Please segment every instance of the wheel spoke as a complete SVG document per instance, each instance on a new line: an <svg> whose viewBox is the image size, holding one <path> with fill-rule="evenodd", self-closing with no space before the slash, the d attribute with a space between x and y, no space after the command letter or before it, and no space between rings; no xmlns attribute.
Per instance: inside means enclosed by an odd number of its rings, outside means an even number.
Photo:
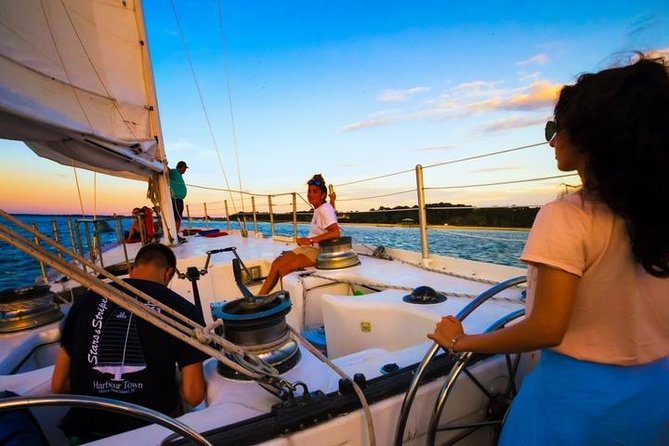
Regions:
<svg viewBox="0 0 669 446"><path fill-rule="evenodd" d="M488 421L476 422L464 424L454 424L440 427L436 430L440 431L445 431L463 429L475 429L483 427L492 426L501 424L501 420L492 420Z"/></svg>
<svg viewBox="0 0 669 446"><path fill-rule="evenodd" d="M442 444L446 446L450 446L454 445L468 436L475 432L480 428L478 427L473 427L457 435L451 439Z"/></svg>
<svg viewBox="0 0 669 446"><path fill-rule="evenodd" d="M458 429L463 431L443 444L455 444L479 429L486 427L493 428L491 433L495 439L499 435L499 430L509 398L505 395L501 399L490 391L465 367L472 355L471 351L461 355L451 370L438 395L428 426L426 434L426 442L428 446L434 446L437 431L452 431ZM488 406L483 421L462 425L450 425L442 427L438 427L442 412L451 391L463 370L480 391L484 394L488 401ZM405 428L412 401L425 369L434 356L439 346L434 344L423 359L405 396L395 434L395 446L403 444ZM501 291L526 281L526 277L517 277L498 284L482 293L458 313L455 318L461 322L484 302ZM502 328L508 323L524 315L524 309L518 309L497 320L486 329L486 333ZM512 367L510 358L506 355L506 371L510 375L509 379L514 381L517 365ZM510 388L507 384L507 393L515 390L515 383ZM497 363L492 366L497 368Z"/></svg>
<svg viewBox="0 0 669 446"><path fill-rule="evenodd" d="M465 368L463 371L472 381L481 392L485 394L485 395L490 401L493 397L492 395L480 382L469 370Z"/></svg>
<svg viewBox="0 0 669 446"><path fill-rule="evenodd" d="M505 395L510 398L514 397L517 393L516 382L516 376L522 354L517 353L515 359L512 365L511 362L511 355L507 354L505 357L507 367L507 371L509 379L507 384L507 388L504 394Z"/></svg>

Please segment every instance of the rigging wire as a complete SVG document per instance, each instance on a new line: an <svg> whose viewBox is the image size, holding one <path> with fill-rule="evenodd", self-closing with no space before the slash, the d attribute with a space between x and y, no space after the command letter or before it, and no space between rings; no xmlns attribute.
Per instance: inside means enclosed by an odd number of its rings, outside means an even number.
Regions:
<svg viewBox="0 0 669 446"><path fill-rule="evenodd" d="M424 190L437 190L458 189L478 187L483 187L501 185L521 183L563 178L577 176L579 173L572 173L570 174L558 175L554 176L540 177L526 179L505 181L489 183L483 183L464 185L448 186L426 187L425 186Z"/></svg>
<svg viewBox="0 0 669 446"><path fill-rule="evenodd" d="M84 207L83 203L82 194L79 181L78 178L76 165L75 164L73 160L72 166L74 174L75 181L80 207L81 215L83 218L84 214Z"/></svg>
<svg viewBox="0 0 669 446"><path fill-rule="evenodd" d="M445 190L482 187L511 184L529 182L542 181L576 176L578 174L568 174L544 177L527 178L527 179L486 183L448 186L427 187L423 190ZM339 198L338 201L360 201L398 195L415 192L416 188L395 192L372 196L360 197L345 199ZM457 206L435 207L429 206L428 210L461 209L485 209L472 206ZM360 212L364 213L373 212L388 212L414 210L418 210L411 208L404 208L400 209L387 209L375 211L346 211L349 212ZM287 193L272 195L249 193L251 192L235 191L244 194L254 196L263 196L274 197L290 195L293 193ZM213 190L227 190L224 189L193 185L188 184L191 187ZM281 203L273 202L272 207L290 206L293 203ZM303 202L311 207L310 203L300 194L296 194ZM523 206L524 207L537 207L537 205ZM220 202L211 202L207 204L222 203ZM211 210L216 208L208 208Z"/></svg>
<svg viewBox="0 0 669 446"><path fill-rule="evenodd" d="M497 182L447 186L443 186L425 187L424 190L439 190L462 189L467 188L482 187L540 181L578 176L577 172L570 174L566 174L553 176L528 178L519 180L502 181ZM345 199L347 198L338 198L337 201L359 201L398 195L417 191L413 188L400 191L371 196L360 197ZM292 193L272 194L260 194L238 191L230 191L253 196L270 196L275 197L284 195L289 195ZM228 191L228 189L215 188L188 184L189 187L211 190L222 191ZM304 203L309 204L307 200L300 194L297 194Z"/></svg>
<svg viewBox="0 0 669 446"><path fill-rule="evenodd" d="M423 169L458 163L507 153L523 150L540 146L547 144L547 141L538 143L511 148L468 157L436 163L424 166ZM346 182L337 184L335 186L339 187L375 180L385 178L415 171L415 169L408 169L404 170L382 175Z"/></svg>
<svg viewBox="0 0 669 446"><path fill-rule="evenodd" d="M355 184L375 180L394 176L406 173L414 172L415 169L411 168L413 169L408 169L400 171L382 175L371 177L366 178L343 183L339 183L334 186L341 187L353 184Z"/></svg>
<svg viewBox="0 0 669 446"><path fill-rule="evenodd" d="M424 170L429 168L458 163L497 155L502 154L523 150L540 146L548 144L548 142L544 142L536 143L528 145L520 146L512 148L483 154L452 160L436 163L424 166L423 167Z"/></svg>
<svg viewBox="0 0 669 446"><path fill-rule="evenodd" d="M219 22L223 54L222 56L223 60L226 85L231 125L231 130L233 142L239 186L239 191L243 190L238 148L238 142L237 137L233 103L229 69L227 40L225 38L221 0L219 0L218 5ZM240 193L242 211L245 212L244 199L243 194Z"/></svg>
<svg viewBox="0 0 669 446"><path fill-rule="evenodd" d="M93 172L93 219L96 220L97 218L97 172L95 169Z"/></svg>
<svg viewBox="0 0 669 446"><path fill-rule="evenodd" d="M339 199L338 197L337 201L357 201L369 199L380 198L397 195L399 195L411 192L415 192L417 190L414 188L410 189L409 189L401 191L384 194L372 196L361 197L349 199Z"/></svg>
<svg viewBox="0 0 669 446"><path fill-rule="evenodd" d="M570 177L576 176L578 174L565 174L556 176L538 177L518 180L462 185L445 186L425 187L424 190L443 190L482 187L530 182ZM545 141L540 143L530 144L467 157L431 164L423 167L423 169L447 165L518 151L541 146L547 144ZM338 201L357 201L380 198L405 194L411 192L415 192L415 188L384 194L346 199L347 198L339 198ZM414 168L391 173L338 184L337 187L359 183L389 177L406 173L413 172ZM272 194L261 194L217 188L188 184L191 187L209 190L225 191L254 196L265 196L274 197L284 195L289 195L292 193ZM298 194L303 201L308 204L308 201Z"/></svg>
<svg viewBox="0 0 669 446"><path fill-rule="evenodd" d="M170 4L174 15L177 28L194 82L198 96L205 118L212 141L214 145L221 170L223 174L227 190L231 192L230 185L227 174L225 170L219 146L217 142L202 93L195 71L191 56L179 18L174 0L170 0ZM237 211L235 205L234 210L236 214ZM230 193L231 199L232 197L232 193Z"/></svg>
<svg viewBox="0 0 669 446"><path fill-rule="evenodd" d="M298 197L306 204L310 207L310 209L314 207L309 203L307 199L304 198L301 194L297 193L297 197Z"/></svg>
<svg viewBox="0 0 669 446"><path fill-rule="evenodd" d="M568 174L544 177L539 177L517 180L506 181L487 183L483 183L463 185L445 186L425 187L424 191L433 190L445 190L493 186L529 182L541 181L546 180L563 178L577 176L577 172L576 173ZM359 201L367 199L379 198L384 197L403 194L409 192L416 192L415 188L381 195L354 198L350 199L338 199L338 201Z"/></svg>
<svg viewBox="0 0 669 446"><path fill-rule="evenodd" d="M194 188L206 190L226 192L234 193L238 193L247 195L256 196L262 196L266 197L271 195L269 194L262 194L246 192L240 190L236 190L227 188L223 188L207 186L204 186L188 183L185 184L190 188ZM270 196L276 196L275 194Z"/></svg>

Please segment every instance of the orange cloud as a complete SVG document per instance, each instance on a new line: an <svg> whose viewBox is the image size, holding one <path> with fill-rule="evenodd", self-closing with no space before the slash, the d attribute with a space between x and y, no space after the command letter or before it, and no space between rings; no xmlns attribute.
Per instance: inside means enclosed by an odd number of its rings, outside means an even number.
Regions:
<svg viewBox="0 0 669 446"><path fill-rule="evenodd" d="M659 58L664 59L665 62L669 62L669 48L661 48L659 49L655 49L650 51L646 53L646 56L650 58Z"/></svg>
<svg viewBox="0 0 669 446"><path fill-rule="evenodd" d="M554 84L546 80L534 81L526 87L514 90L488 89L494 84L478 82L463 84L444 94L440 100L428 102L428 113L435 115L441 114L441 118L452 118L462 116L457 111L465 113L479 113L498 110L534 110L552 106L557 98L562 85ZM466 101L473 96L483 97L476 101ZM453 97L455 92L462 92L465 96ZM443 112L455 112L447 115Z"/></svg>
<svg viewBox="0 0 669 446"><path fill-rule="evenodd" d="M540 108L552 106L556 100L563 85L552 84L548 81L542 80L534 82L529 86L527 94L517 94L501 102L497 108L508 110L532 110Z"/></svg>
<svg viewBox="0 0 669 446"><path fill-rule="evenodd" d="M368 119L347 124L342 129L346 131L351 131L390 125L405 121L426 119L441 120L449 120L456 119L474 114L496 111L531 111L552 107L563 85L554 84L547 80L539 80L531 83L527 86L515 89L504 89L499 87L499 82L474 81L460 84L443 92L439 97L424 101L422 109L405 112L398 110L381 114L370 115ZM535 117L525 121L516 118L515 127L521 127L536 124ZM485 131L502 130L493 126ZM515 124L513 119L504 125Z"/></svg>

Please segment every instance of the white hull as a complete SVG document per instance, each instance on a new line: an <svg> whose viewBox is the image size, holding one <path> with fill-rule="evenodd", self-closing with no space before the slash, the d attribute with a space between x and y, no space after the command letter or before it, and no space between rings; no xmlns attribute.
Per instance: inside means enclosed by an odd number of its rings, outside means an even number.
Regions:
<svg viewBox="0 0 669 446"><path fill-rule="evenodd" d="M285 319L294 328L325 324L329 359L350 375L363 372L368 382L382 376L381 366L394 363L401 368L419 363L432 343L425 338L442 315L458 313L476 296L496 283L526 273L523 269L435 256L431 259L430 269L421 268L420 254L390 249L393 261L360 255L361 265L338 270L309 270L290 274L283 281L283 288L289 292L294 306ZM178 419L200 432L207 432L269 413L279 400L253 382L235 381L219 375L213 358L205 364L207 387L206 404ZM44 348L37 360L31 353L36 345L52 343L57 336L56 323L33 331L0 337L0 387L27 396L48 393L52 368L48 363L57 344ZM183 272L190 266L203 268L207 251L234 246L247 267L259 266L265 276L271 262L281 251L291 249L292 244L253 237L244 238L233 233L219 238L189 237L189 242L175 247L179 270ZM368 435L363 411L359 409L310 427L263 441L266 445L368 445ZM231 265L232 253L213 255L208 272L197 282L207 323L212 321L209 304L241 297L234 280ZM302 346L300 363L281 376L287 381L304 381L311 391L320 390L327 394L338 390L339 376ZM467 377L462 378L450 398L441 422L482 420L487 400ZM405 431L405 444L424 444L424 437L437 394L443 382L443 377L420 386ZM502 291L500 299L487 302L463 323L469 332L481 332L504 315L522 307L519 288ZM406 386L394 394L370 405L378 445L392 444ZM494 357L475 364L472 370L488 390L501 391L507 382L504 357ZM95 444L158 444L170 433L159 425L144 428L105 439ZM426 284L448 296L444 303L426 305L409 304L401 300L408 289ZM64 444L65 439L55 425L66 409L57 410L39 411L43 428L53 444ZM193 302L191 282L174 279L170 287ZM482 429L461 444L490 444L490 430ZM105 265L122 261L122 248L105 255ZM352 296L353 287L388 288L360 296ZM8 375L21 362L25 364L20 371L34 367L33 371ZM138 246L130 245L132 258ZM361 254L368 248L357 247ZM534 353L525 359L537 359ZM257 293L258 284L250 288Z"/></svg>

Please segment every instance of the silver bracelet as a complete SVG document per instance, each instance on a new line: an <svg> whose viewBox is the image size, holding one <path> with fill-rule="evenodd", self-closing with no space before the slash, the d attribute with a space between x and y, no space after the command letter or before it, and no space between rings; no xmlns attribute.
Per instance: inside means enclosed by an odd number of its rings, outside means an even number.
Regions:
<svg viewBox="0 0 669 446"><path fill-rule="evenodd" d="M463 335L464 334L461 334L451 338L449 346L448 345L447 350L450 355L454 355L456 352L453 350L457 342Z"/></svg>

